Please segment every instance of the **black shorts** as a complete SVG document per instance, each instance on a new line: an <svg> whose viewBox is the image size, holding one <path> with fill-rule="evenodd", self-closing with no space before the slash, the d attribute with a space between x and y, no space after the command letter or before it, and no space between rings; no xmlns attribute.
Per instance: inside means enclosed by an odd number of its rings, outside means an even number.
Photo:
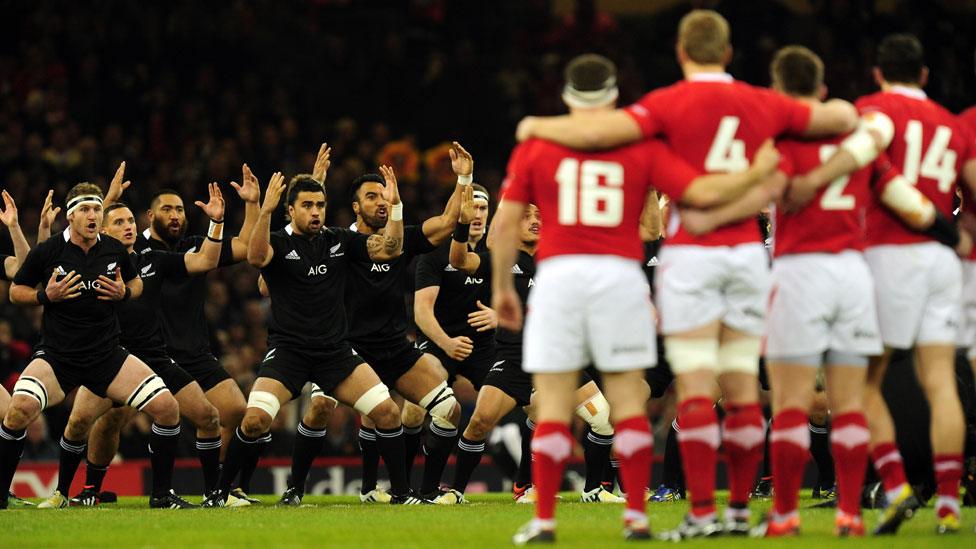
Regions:
<svg viewBox="0 0 976 549"><path fill-rule="evenodd" d="M423 352L417 349L412 342L403 337L399 337L390 341L379 343L351 343L354 352L360 356L376 373L388 388L395 389L397 381L413 367L423 356Z"/></svg>
<svg viewBox="0 0 976 549"><path fill-rule="evenodd" d="M417 341L417 347L420 351L429 353L437 358L448 373L448 385L453 385L458 376L463 376L470 381L476 390L480 390L489 371L495 361L496 348L494 340L489 340L485 342L477 342L471 355L462 361L457 361L447 356L445 352L432 341L425 339Z"/></svg>
<svg viewBox="0 0 976 549"><path fill-rule="evenodd" d="M232 379L223 367L217 358L210 354L205 354L190 360L180 361L179 366L195 380L199 383L204 392L206 392L225 380Z"/></svg>
<svg viewBox="0 0 976 549"><path fill-rule="evenodd" d="M259 367L258 376L278 380L289 390L294 398L301 394L306 382L316 383L326 395L331 395L337 386L347 379L359 365L366 362L361 356L354 354L350 346L344 342L327 348L305 349L296 347L278 346L270 349Z"/></svg>
<svg viewBox="0 0 976 549"><path fill-rule="evenodd" d="M529 404L533 389L532 376L522 370L522 346L503 343L497 343L495 361L484 380L483 385L492 386L497 388L516 401L519 406L525 406ZM580 372L579 386L581 387L593 380L592 376L585 370Z"/></svg>
<svg viewBox="0 0 976 549"><path fill-rule="evenodd" d="M165 349L155 349L151 350L137 350L131 351L134 355L145 363L163 380L170 392L174 395L184 388L188 385L194 382L194 378L184 370L171 358L166 354Z"/></svg>
<svg viewBox="0 0 976 549"><path fill-rule="evenodd" d="M48 348L38 347L32 356L30 360L39 359L46 361L52 368L58 383L65 394L79 386L83 386L99 397L107 397L107 389L118 374L130 353L120 346L115 346L95 356L88 356L80 359L75 357L66 357Z"/></svg>

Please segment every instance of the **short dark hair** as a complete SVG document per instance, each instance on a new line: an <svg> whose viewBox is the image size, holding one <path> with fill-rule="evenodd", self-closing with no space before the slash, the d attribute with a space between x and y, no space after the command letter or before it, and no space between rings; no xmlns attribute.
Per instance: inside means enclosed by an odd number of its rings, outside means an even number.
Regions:
<svg viewBox="0 0 976 549"><path fill-rule="evenodd" d="M155 207L159 200L159 198L165 195L174 195L182 200L182 198L179 193L179 192L171 188L164 188L159 190L158 190L151 196L150 205L151 209Z"/></svg>
<svg viewBox="0 0 976 549"><path fill-rule="evenodd" d="M369 173L360 176L353 180L349 188L349 196L350 204L358 202L359 198L358 193L360 188L366 183L377 183L385 187L385 179L379 174Z"/></svg>
<svg viewBox="0 0 976 549"><path fill-rule="evenodd" d="M66 203L77 197L87 195L94 195L100 198L104 197L102 190L97 185L87 182L83 182L75 185L68 192L66 199Z"/></svg>
<svg viewBox="0 0 976 549"><path fill-rule="evenodd" d="M785 47L776 52L770 67L771 78L775 85L789 95L800 96L808 96L817 95L823 83L824 69L823 63L817 55L806 47L793 45Z"/></svg>
<svg viewBox="0 0 976 549"><path fill-rule="evenodd" d="M104 219L108 220L108 214L113 211L118 209L125 208L129 208L129 206L123 202L117 201L108 205L104 210Z"/></svg>
<svg viewBox="0 0 976 549"><path fill-rule="evenodd" d="M606 88L610 85L615 85L617 72L615 64L609 59L601 55L591 53L577 56L568 63L564 71L564 76L566 84L579 91L598 91Z"/></svg>
<svg viewBox="0 0 976 549"><path fill-rule="evenodd" d="M324 186L317 181L309 174L300 174L293 177L288 185L287 203L293 206L300 192L319 192L323 194L323 198L327 196Z"/></svg>
<svg viewBox="0 0 976 549"><path fill-rule="evenodd" d="M884 79L889 82L904 83L919 83L921 72L925 65L924 60L924 49L921 42L914 35L906 33L887 35L878 46L876 56L877 65Z"/></svg>

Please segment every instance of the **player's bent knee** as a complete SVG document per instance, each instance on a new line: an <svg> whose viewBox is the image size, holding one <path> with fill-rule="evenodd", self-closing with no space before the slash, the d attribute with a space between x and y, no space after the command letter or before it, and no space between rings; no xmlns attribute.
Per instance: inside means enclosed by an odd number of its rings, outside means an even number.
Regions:
<svg viewBox="0 0 976 549"><path fill-rule="evenodd" d="M758 375L758 364L760 355L761 339L749 337L737 339L720 345L718 349L718 368L723 373L742 373L754 375Z"/></svg>
<svg viewBox="0 0 976 549"><path fill-rule="evenodd" d="M20 395L15 395L12 399L3 422L9 427L16 430L26 428L41 412L40 404L34 399Z"/></svg>
<svg viewBox="0 0 976 549"><path fill-rule="evenodd" d="M20 376L13 389L12 397L15 398L19 395L28 397L35 400L38 404L41 411L47 408L48 402L48 392L44 383L38 378L31 376Z"/></svg>
<svg viewBox="0 0 976 549"><path fill-rule="evenodd" d="M360 396L354 404L354 409L361 414L369 416L375 423L377 420L371 412L381 404L385 404L387 400L396 410L397 419L399 422L399 410L392 401L390 396L389 389L382 383L377 383Z"/></svg>
<svg viewBox="0 0 976 549"><path fill-rule="evenodd" d="M179 423L180 419L180 412L179 405L175 398L166 390L155 397L145 404L142 410L151 416L156 422L171 425Z"/></svg>
<svg viewBox="0 0 976 549"><path fill-rule="evenodd" d="M674 374L678 375L699 370L709 370L714 371L718 368L719 356L719 348L718 341L712 338L686 338L668 337L665 341L665 354Z"/></svg>
<svg viewBox="0 0 976 549"><path fill-rule="evenodd" d="M483 414L476 412L470 419L465 431L465 437L471 440L484 440L496 425L497 421L493 418L487 416Z"/></svg>
<svg viewBox="0 0 976 549"><path fill-rule="evenodd" d="M248 398L245 414L242 422L247 421L249 417L253 417L251 409L257 409L262 411L269 416L272 421L275 418L280 409L281 404L276 395L266 391L258 391L252 390Z"/></svg>
<svg viewBox="0 0 976 549"><path fill-rule="evenodd" d="M376 405L368 415L375 424L377 428L386 429L392 429L401 426L399 409L391 398L387 400Z"/></svg>
<svg viewBox="0 0 976 549"><path fill-rule="evenodd" d="M241 431L247 436L252 437L260 436L269 430L273 419L265 412L256 408L252 408L246 412L240 426Z"/></svg>
<svg viewBox="0 0 976 549"><path fill-rule="evenodd" d="M162 379L157 374L152 374L139 383L126 400L125 405L141 411L151 403L162 395L169 395L169 391ZM170 395L174 405L176 400Z"/></svg>
<svg viewBox="0 0 976 549"><path fill-rule="evenodd" d="M401 415L401 420L404 426L415 427L422 425L426 416L426 410L409 402L405 402L403 408Z"/></svg>
<svg viewBox="0 0 976 549"><path fill-rule="evenodd" d="M208 403L201 407L199 413L195 414L195 417L190 418L194 425L199 431L208 432L212 432L219 431L220 425L219 414L215 406Z"/></svg>
<svg viewBox="0 0 976 549"><path fill-rule="evenodd" d="M96 418L88 416L79 416L72 414L69 418L68 422L65 428L64 437L70 440L78 440L87 437L95 422Z"/></svg>
<svg viewBox="0 0 976 549"><path fill-rule="evenodd" d="M457 428L456 421L457 412L459 411L459 405L451 388L447 386L446 382L442 382L420 400L419 404L431 414L432 421L436 426L445 429L452 430Z"/></svg>
<svg viewBox="0 0 976 549"><path fill-rule="evenodd" d="M602 393L598 393L578 406L575 411L576 415L588 423L592 431L597 434L607 436L612 436L614 431L610 421L610 404Z"/></svg>

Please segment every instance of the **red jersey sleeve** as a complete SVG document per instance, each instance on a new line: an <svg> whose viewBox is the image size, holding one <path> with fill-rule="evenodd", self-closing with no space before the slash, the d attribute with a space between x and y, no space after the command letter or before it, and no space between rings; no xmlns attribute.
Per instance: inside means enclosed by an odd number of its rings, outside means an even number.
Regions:
<svg viewBox="0 0 976 549"><path fill-rule="evenodd" d="M676 154L663 142L656 140L651 140L643 144L645 151L644 157L648 163L647 172L650 177L650 185L658 191L668 195L672 200L680 201L688 188L702 173Z"/></svg>
<svg viewBox="0 0 976 549"><path fill-rule="evenodd" d="M768 89L763 90L766 94L765 103L768 110L777 113L775 118L782 121L783 125L779 134L787 134L797 136L801 135L808 129L812 115L812 107L806 103L799 101L774 90Z"/></svg>
<svg viewBox="0 0 976 549"><path fill-rule="evenodd" d="M793 177L796 173L796 169L793 157L793 148L789 142L783 141L777 141L776 147L780 154L780 161L778 169L781 172L788 178Z"/></svg>
<svg viewBox="0 0 976 549"><path fill-rule="evenodd" d="M642 134L645 138L652 137L659 133L661 129L660 117L655 106L656 103L654 91L647 94L633 104L625 108L624 112L628 114L639 126Z"/></svg>
<svg viewBox="0 0 976 549"><path fill-rule="evenodd" d="M508 164L505 178L501 187L501 198L526 204L534 203L530 179L529 164L524 160L528 154L528 150L532 141L528 141L517 146L513 151Z"/></svg>

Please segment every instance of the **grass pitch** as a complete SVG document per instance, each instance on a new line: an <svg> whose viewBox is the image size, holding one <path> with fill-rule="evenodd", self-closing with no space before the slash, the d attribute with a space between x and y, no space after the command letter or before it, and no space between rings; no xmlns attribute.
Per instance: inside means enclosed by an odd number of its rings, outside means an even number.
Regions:
<svg viewBox="0 0 976 549"><path fill-rule="evenodd" d="M122 498L118 504L104 504L97 508L69 508L55 511L20 507L0 512L0 547L275 547L380 547L469 548L509 546L512 533L532 515L532 506L515 504L508 494L471 495L471 504L458 506L412 506L362 505L355 497L308 496L302 508L274 508L275 496L259 496L264 505L236 509L148 510L147 498ZM797 539L759 540L726 537L683 543L688 546L722 549L760 545L767 547L909 547L916 549L931 547L976 547L976 509L963 509L963 531L955 536L936 536L934 511L928 507L903 526L897 537L840 540L833 538L833 509L803 509L803 536ZM621 541L620 504L580 504L576 493L565 493L558 510L558 546L600 548L635 545ZM687 509L687 502L649 504L653 530L660 531L676 526ZM756 518L770 506L770 501L756 501L752 506ZM865 510L868 528L875 524L878 511ZM807 507L816 501L804 498L800 506Z"/></svg>

